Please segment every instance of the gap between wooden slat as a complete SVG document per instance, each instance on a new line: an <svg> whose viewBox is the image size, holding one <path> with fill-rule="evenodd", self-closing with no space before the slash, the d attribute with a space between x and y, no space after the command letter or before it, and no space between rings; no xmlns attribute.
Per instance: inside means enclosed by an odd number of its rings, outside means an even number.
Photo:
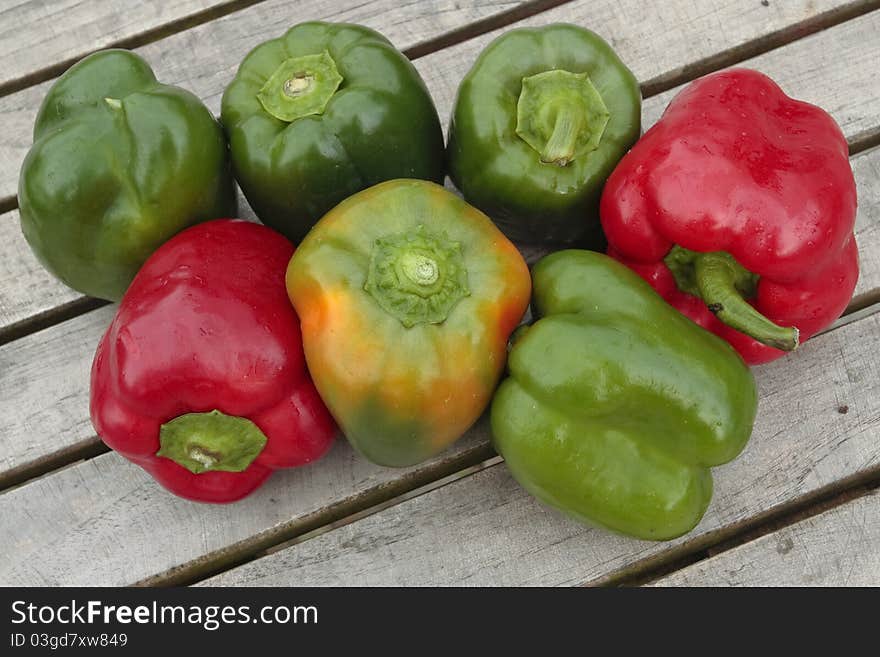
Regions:
<svg viewBox="0 0 880 657"><path fill-rule="evenodd" d="M804 20L773 33L720 52L710 57L658 76L641 84L643 98L648 98L709 73L781 47L801 38L835 26L880 8L880 0L864 0ZM573 0L534 0L521 6L508 10L408 48L402 51L412 60L471 39L482 34L567 3ZM229 5L213 8L130 39L124 39L109 47L135 48L261 2L265 0L232 0ZM12 84L0 85L0 97L58 76L80 57L43 71L51 72L8 91L4 89ZM0 214L16 209L18 205L17 197L0 198ZM223 10L230 5L240 5L208 19L195 22L191 25L184 24L200 15ZM176 25L177 29L166 29ZM30 74L28 80L37 74Z"/></svg>
<svg viewBox="0 0 880 657"><path fill-rule="evenodd" d="M133 49L167 37L175 33L187 30L236 12L264 1L265 0L229 0L228 2L205 9L145 31L139 34L117 40L102 47L101 50L109 48L122 48ZM81 59L96 51L95 49L86 49L82 53L0 84L0 98L59 76ZM0 211L6 211L1 202Z"/></svg>
<svg viewBox="0 0 880 657"><path fill-rule="evenodd" d="M252 549L266 550L277 544L277 535L267 539L267 543L265 546L261 546L258 542L251 541L248 545L248 552ZM182 582L184 574L181 573L181 580L175 580L176 576L172 573L165 578L157 578L154 580L148 580L144 583L158 584L163 583L175 583L178 581ZM462 467L476 467L475 471L494 464L491 460L488 464L475 465L463 462L459 463L458 462L454 468L446 467L447 470L451 469L456 470ZM461 477L434 471L429 475L425 475L421 478L429 480L434 478L439 475L449 477L453 480ZM420 489L417 494L422 494L428 490L432 490L442 485L445 485L450 482L444 480L440 483L428 484L428 488L424 491ZM368 499L359 499L354 502L346 506L353 508L353 507L358 507L363 508L363 503L372 503L372 501ZM310 531L308 519L297 525L296 533L303 531ZM381 508L386 508L400 502L399 498L392 498L383 503L382 504ZM865 299L871 295L865 294L862 298L862 302L859 308L848 308L846 312L850 312L853 310L863 309L866 304L874 302L864 302ZM101 450L94 454L86 455L87 459L104 452L108 451L101 443L97 443L97 447ZM863 140L861 143L867 143L869 146L863 146L858 150L853 152L858 152L870 146L872 142ZM327 522L328 516L322 515L321 525L323 525ZM876 131L872 131L873 138L880 136L880 132ZM416 483L414 482L408 482L408 484L401 484L400 488L405 488L409 485ZM733 49L728 52L743 51L742 47ZM364 515L369 515L374 511L369 510L362 512ZM726 63L720 63L719 66L727 66L734 62L728 62ZM383 495L379 497L385 497L384 493L388 492L392 489L382 490ZM249 558L245 558L242 562L251 560L255 556L253 555ZM71 316L76 316L78 313L73 309ZM345 514L345 510L340 507L340 513ZM59 322L46 323L46 326L48 326ZM91 301L96 301L94 300L83 299L82 302ZM862 138L862 135L858 135L856 139ZM424 486L424 482L416 485ZM471 474L473 472L467 472L465 475L460 476L466 476L466 474ZM75 304L79 302L79 300L71 303ZM193 575L192 570L188 575ZM790 32L793 30L790 29L785 32ZM319 529L316 533L322 533ZM225 570L222 566L219 570ZM683 79L680 83L687 81ZM82 456L79 456L78 459L82 459ZM877 309L872 309L873 313ZM330 518L331 523L334 518ZM292 534L295 530L290 530ZM394 488L399 487L395 484ZM869 3L873 5L878 3ZM101 302L97 302L97 303L102 305ZM409 496L413 496L416 494L412 494ZM69 318L68 316L63 319ZM758 41L764 41L762 39ZM481 458L477 460L483 460Z"/></svg>
<svg viewBox="0 0 880 657"><path fill-rule="evenodd" d="M424 493L479 471L499 460L491 446L487 443L464 453L459 457L434 469L402 477L378 489L373 489L359 496L323 509L319 512L302 518L277 530L268 531L249 538L216 554L208 562L191 562L137 582L131 586L186 586L251 561L277 549L344 525L415 496L413 492Z"/></svg>
<svg viewBox="0 0 880 657"><path fill-rule="evenodd" d="M880 487L880 466L860 475L838 481L833 485L807 495L769 513L760 514L713 536L709 534L710 544L700 549L681 555L673 554L653 566L635 569L623 575L616 575L605 580L599 585L628 587L644 585L662 578L672 573L756 540L764 536L811 518L870 494Z"/></svg>
<svg viewBox="0 0 880 657"><path fill-rule="evenodd" d="M719 69L764 54L802 38L871 12L880 8L880 0L865 0L865 2L837 8L753 40L717 54L688 64L677 70L653 78L641 84L642 90L646 97L658 94Z"/></svg>
<svg viewBox="0 0 880 657"><path fill-rule="evenodd" d="M110 301L89 297L81 297L52 308L0 329L0 346L56 325L110 304Z"/></svg>
<svg viewBox="0 0 880 657"><path fill-rule="evenodd" d="M863 3L839 8L746 43L677 70L641 83L643 98L647 99L719 69L728 67L822 30L832 27L880 8L880 0L867 0ZM405 49L404 53L412 60L471 39L480 35L572 1L568 0L535 0ZM0 346L25 336L53 326L104 305L106 301L85 297L76 300L0 329ZM851 156L880 144L880 126L858 134L849 140ZM17 209L17 196L0 200L0 214ZM869 294L853 300L859 304L857 309L873 303L880 299L880 290L875 294ZM248 6L264 0L241 0Z"/></svg>
<svg viewBox="0 0 880 657"><path fill-rule="evenodd" d="M228 570L307 541L333 530L360 520L402 503L446 486L484 470L501 464L504 460L487 444L487 453L481 462L473 464L465 470L443 475L392 498L385 499L369 507L364 507L347 516L337 517L303 533L291 529L287 540L269 545L262 542L258 545L242 545L234 562L224 560L201 564L191 570L184 566L169 576L164 573L137 583L137 585L163 586L170 585L192 585ZM759 526L768 525L775 519L794 515L824 499L842 496L844 491L867 486L880 486L880 466L867 473L840 480L814 493L738 524L704 535L645 562L644 567L626 571L607 580L602 580L598 585L633 585L637 576L647 569L657 577L667 574L666 570L659 572L663 565L673 561L680 564L676 569L693 562L684 560L695 552L709 556L708 551L726 540L732 541L734 536ZM856 313L858 320L880 312L880 303ZM821 333L827 333L852 322L839 319L834 325Z"/></svg>
<svg viewBox="0 0 880 657"><path fill-rule="evenodd" d="M849 151L850 157L876 146L880 145L880 126L878 126L854 135L849 141Z"/></svg>
<svg viewBox="0 0 880 657"><path fill-rule="evenodd" d="M471 39L486 33L525 19L546 11L569 3L574 0L532 0L532 1L492 16L487 17L412 46L402 51L411 61Z"/></svg>

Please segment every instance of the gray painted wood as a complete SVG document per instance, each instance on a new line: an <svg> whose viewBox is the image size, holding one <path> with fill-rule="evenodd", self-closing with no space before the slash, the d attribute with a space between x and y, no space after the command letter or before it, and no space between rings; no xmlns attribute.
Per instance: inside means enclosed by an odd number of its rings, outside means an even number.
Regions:
<svg viewBox="0 0 880 657"><path fill-rule="evenodd" d="M257 493L233 505L208 505L184 501L161 489L144 471L112 452L77 464L0 495L0 555L0 585L126 585L157 576L170 577L227 562L261 544L272 545L306 529L309 524L365 507L418 485L441 472L454 471L486 454L487 422L481 421L466 437L442 455L409 469L381 468L354 454L346 441L340 437L331 452L321 460L304 467L276 472Z"/></svg>
<svg viewBox="0 0 880 657"><path fill-rule="evenodd" d="M32 363L32 354L43 349L55 350L67 363L64 371L86 373L99 338L108 320L107 314L89 313L52 328L15 341L0 348L0 357L6 366L0 370L0 399L14 394L19 403L0 408L0 428L7 428L6 439L0 441L0 481L9 474L4 472L8 467L30 467L37 460L51 456L54 452L96 440L87 429L87 378L65 378L63 383L49 383L56 375L51 368L41 369ZM875 149L852 158L859 189L860 207L856 230L860 251L862 272L856 293L863 297L876 295L880 282L880 150ZM772 67L775 76L791 94L811 93L814 100L825 106L838 102L836 97L853 95L828 84L831 79L815 69L809 77L803 74L804 69L813 70L796 41L787 47L758 58L754 63L764 69ZM0 286L0 318L21 316L22 308L29 308L28 299L39 305L39 298L28 297L31 291L62 288L38 265L27 247L17 249L9 258L2 257L8 243L0 240L0 274L7 264L15 268L15 254L26 261L29 257L32 263L21 270L15 269L17 284ZM61 387L56 394L67 401L68 409L81 409L70 414L49 412L56 421L34 425L34 430L23 431L19 408L39 409L51 402L40 395L44 386ZM815 36L816 47L828 48L838 41L834 32L852 29L848 23ZM668 99L658 96L645 101L645 115L658 118L660 106ZM878 87L870 83L871 69L863 68L866 79L861 82L862 93L878 96ZM861 107L873 107L875 125L880 125L880 99L872 105L860 102ZM31 377L35 382L25 390L19 390L16 381ZM820 97L810 89L821 81L825 93ZM788 66L784 65L786 51L792 51ZM4 314L7 308L19 310L17 315ZM450 50L450 57L463 48L463 44ZM880 42L876 42L877 53L880 59ZM851 77L840 83L851 84ZM67 331L77 337L69 339Z"/></svg>
<svg viewBox="0 0 880 657"><path fill-rule="evenodd" d="M16 478L20 471L61 451L74 451L86 444L98 442L89 419L89 377L92 358L100 338L115 313L115 305L102 308L0 348L0 398L2 405L0 422L0 486L6 480Z"/></svg>
<svg viewBox="0 0 880 657"><path fill-rule="evenodd" d="M0 85L21 79L62 62L77 58L95 50L154 31L208 9L230 4L230 0L101 0L7 0L0 8Z"/></svg>
<svg viewBox="0 0 880 657"><path fill-rule="evenodd" d="M807 54L806 61L792 70L792 62L783 54L783 71L773 64L778 60L770 55L758 58L768 74L782 77L796 95L810 95L811 91L822 98L822 105L844 124L851 123L851 134L875 126L873 100L875 96L869 91L864 99L825 98L822 88L833 81L834 85L849 77L862 75L857 69L862 66L873 72L877 54L872 53L880 23L880 11L857 18L799 41L795 24L841 8L843 3L771 2L767 8L759 2L681 2L647 3L635 0L620 2L576 2L523 21L517 25L538 26L556 20L573 22L592 29L606 39L643 84L684 74L689 64L718 57L719 53L739 48L750 42L763 42L768 35L787 30L791 32L791 43L775 52L791 52L791 47ZM471 66L482 49L494 38L504 32L504 27L471 40L454 49L431 54L414 62L429 84L441 117L449 116L460 78ZM644 105L643 118L645 125L653 125L668 102L668 96L662 96L660 102ZM839 60L835 55L842 50L847 52ZM438 76L434 70L450 74Z"/></svg>
<svg viewBox="0 0 880 657"><path fill-rule="evenodd" d="M272 0L136 49L149 60L161 81L182 85L200 96L214 112L219 111L220 98L243 56L258 42L277 35L296 22L316 18L358 22L381 30L401 49L516 5L512 1L466 4L448 0L402 4L388 0L333 2L322 0L292 3L282 0ZM659 4L630 0L578 0L524 21L524 25L568 20L591 28L606 37L642 81L681 70L687 63L704 59L790 27L864 2L860 0L797 0L770 3L766 8L759 2L726 1L709 4L693 0ZM0 200L14 196L21 162L31 143L31 132L37 108L52 81L0 98L0 112L5 128L0 137ZM431 87L442 116L446 116L459 80L486 39L473 41L469 55L462 59L438 55L443 67L447 100L438 97L439 87Z"/></svg>
<svg viewBox="0 0 880 657"><path fill-rule="evenodd" d="M712 57L722 52L847 6L840 1L771 3L769 8L756 2L744 9L742 2L715 3L708 12L704 4L687 2L645 6L636 0L603 0L591 2L574 2L517 23L521 25L536 25L556 21L569 21L589 26L607 38L643 82L682 69L685 62ZM816 68L809 57L786 65L785 55L773 53L758 61L794 95L808 95L838 117L847 117L852 136L879 124L880 106L874 100L873 60L880 58L880 44L868 34L880 28L877 13L820 34L821 40L810 47L820 52L848 50L840 59L828 56L827 68ZM283 30L282 11L267 12L274 3L265 3L240 13L234 25L229 17L162 41L166 48L185 47L177 42L192 32L207 31L184 50L211 64L176 66L171 56L149 45L145 51L166 79L194 89L216 110L223 89L248 46ZM17 231L17 215L14 211L0 216L0 280L18 280L18 285L0 285L0 329L52 311L57 306L82 297L45 273ZM416 65L430 87L445 127L459 81L484 46L502 30L496 31L416 60ZM0 99L0 113L9 128L0 135L0 198L5 190L12 194L20 162L30 144L29 127L42 92L34 89ZM383 31L402 48L453 27L452 19L437 6L438 21L411 19L394 23L395 12L389 12L392 23ZM667 103L668 95L645 102L645 126L653 123ZM374 2L361 7L361 20L378 20L382 15ZM216 39L232 39L231 53L211 50ZM465 18L472 20L475 9L461 8ZM848 52L855 39L860 39L861 48ZM804 55L797 42L777 52L794 48ZM242 34L239 21L253 28ZM632 16L640 15L643 19L633 23ZM343 12L338 18L355 19ZM414 11L409 4L399 11Z"/></svg>
<svg viewBox="0 0 880 657"><path fill-rule="evenodd" d="M389 480L374 474L375 468L350 454L335 465L331 459L315 464L313 484L302 484L308 470L293 471L276 475L269 487L243 503L230 507L207 507L179 501L162 492L139 469L112 453L75 465L0 495L0 512L5 532L0 543L1 553L17 555L0 569L0 581L7 583L118 583L138 581L181 568L190 571L222 562L262 541L271 541L296 532L309 523L329 519L340 500L351 507L364 506L374 491L401 486L400 472L392 470ZM713 32L709 40L717 46L724 34L741 35L742 29L732 26L720 31L710 23L725 14L710 13L709 24L697 16L702 8L685 2L678 23ZM689 36L676 26L674 41L699 50L706 41L697 30ZM639 30L634 40L647 42L656 37L656 22L627 28ZM741 15L752 16L737 2L724 6L734 24ZM829 98L851 92L852 76L829 92ZM818 363L838 356L834 352L808 360L819 375L823 372ZM754 33L764 33L770 19L751 18ZM459 78L468 64L460 62L446 72ZM347 485L351 480L374 482L356 490ZM424 477L435 477L437 464L429 464ZM827 474L832 481L847 469L839 467ZM360 479L346 474L356 468L366 468ZM623 563L639 556L631 550L621 557ZM581 3L573 6L595 16L602 16L602 11L587 11ZM651 50L650 56L663 61L664 52ZM286 497L274 496L275 487L285 488ZM797 71L804 62L790 62L791 70ZM432 532L436 524L428 523L420 531ZM63 439L65 427L56 427L55 434ZM441 509L435 522L441 522L448 510ZM611 19L626 23L609 8ZM800 353L805 354L815 347L809 342ZM74 357L90 361L91 352ZM484 444L485 435L475 438L477 446ZM271 498L280 500L277 509L272 508ZM784 497L783 482L775 490ZM403 511L392 508L389 512L394 517ZM453 60L457 48L447 50ZM486 472L504 472L499 467ZM723 9L713 5L713 13ZM99 335L96 331L92 350ZM590 22L600 32L602 27ZM59 334L59 344L66 342Z"/></svg>
<svg viewBox="0 0 880 657"><path fill-rule="evenodd" d="M465 3L451 0L432 0L404 5L388 0L333 2L314 0L293 4L285 0L270 0L240 11L227 17L171 36L136 50L149 59L161 81L182 85L207 98L212 109L219 114L220 95L248 50L264 40L279 35L296 22L315 19L361 22L380 30L400 47L405 49L482 19L488 18L523 5L527 0L497 0ZM81 294L67 287L47 272L34 257L20 232L18 212L14 210L0 215L0 331L51 313L54 309L83 299ZM7 185L0 184L0 198L15 195L20 165L31 143L31 128L38 106L51 81L0 99L0 113L4 127L0 135L0 173ZM243 201L242 217L251 211ZM5 43L0 32L0 47Z"/></svg>
<svg viewBox="0 0 880 657"><path fill-rule="evenodd" d="M469 24L517 7L527 0L485 0L480 2L455 0L430 0L402 3L391 0L267 0L230 15L169 36L135 49L150 62L160 81L185 87L203 99L215 113L219 113L220 97L246 54L262 41L279 36L294 24L310 20L342 21L360 23L379 30L400 48L405 49ZM31 142L33 123L39 104L53 81L49 80L1 98L0 111L4 128L0 137L0 200L15 196L18 171ZM823 0L823 4L844 4L839 1Z"/></svg>
<svg viewBox="0 0 880 657"><path fill-rule="evenodd" d="M736 461L715 470L715 497L703 521L690 535L667 544L633 540L581 525L540 504L515 483L502 463L368 517L228 571L204 583L208 585L571 585L594 583L698 545L760 515L792 503L844 479L880 469L880 324L880 314L875 314L806 342L795 354L756 369L760 398L758 418L750 444ZM847 414L837 411L842 404L849 405Z"/></svg>
<svg viewBox="0 0 880 657"><path fill-rule="evenodd" d="M689 566L653 582L651 586L786 586L880 586L880 491L876 491L815 516L761 537L755 540Z"/></svg>

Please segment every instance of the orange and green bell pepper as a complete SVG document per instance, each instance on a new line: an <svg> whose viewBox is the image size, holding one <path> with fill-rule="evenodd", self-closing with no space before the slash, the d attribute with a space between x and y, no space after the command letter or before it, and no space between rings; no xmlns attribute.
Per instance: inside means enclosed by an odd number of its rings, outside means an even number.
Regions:
<svg viewBox="0 0 880 657"><path fill-rule="evenodd" d="M395 180L375 186L346 199L317 223L291 259L287 274L287 291L301 320L303 343L308 366L318 391L350 442L369 459L382 465L403 466L419 463L449 446L475 422L489 403L505 365L508 337L520 321L529 303L530 279L527 265L515 247L486 216L437 184L415 180Z"/></svg>
<svg viewBox="0 0 880 657"><path fill-rule="evenodd" d="M696 526L710 502L713 484L709 468L730 461L741 452L750 436L756 411L756 387L749 369L730 345L682 316L635 273L607 256L590 251L568 250L546 256L533 267L533 311L540 319L517 332L509 358L509 377L501 385L491 407L491 422L495 446L516 479L536 497L578 519L639 538L661 540L680 536Z"/></svg>

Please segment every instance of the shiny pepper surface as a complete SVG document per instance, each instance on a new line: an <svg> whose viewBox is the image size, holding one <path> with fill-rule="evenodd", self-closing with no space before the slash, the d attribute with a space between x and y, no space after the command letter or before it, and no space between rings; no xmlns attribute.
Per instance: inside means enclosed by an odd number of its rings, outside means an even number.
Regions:
<svg viewBox="0 0 880 657"><path fill-rule="evenodd" d="M605 186L601 202L602 224L609 243L608 253L638 272L669 302L700 325L730 342L750 365L775 360L833 322L846 308L858 279L858 251L853 233L857 207L856 188L844 135L832 117L814 105L788 97L771 79L755 70L733 69L706 76L688 85L673 99L661 118L620 162Z"/></svg>
<svg viewBox="0 0 880 657"><path fill-rule="evenodd" d="M235 214L235 198L226 142L220 125L196 96L180 87L160 84L144 59L127 50L106 50L90 55L66 71L50 88L40 107L34 126L34 143L22 166L19 182L19 197L22 232L40 262L67 285L87 295L118 301L143 263L159 246L182 229L199 222Z"/></svg>
<svg viewBox="0 0 880 657"><path fill-rule="evenodd" d="M281 235L264 226L238 220L216 220L183 231L161 247L141 269L123 299L95 354L91 380L91 419L103 442L140 466L174 494L201 502L232 502L256 490L275 469L304 465L322 456L332 444L336 428L306 371L298 319L286 296L283 276L294 246Z"/></svg>
<svg viewBox="0 0 880 657"><path fill-rule="evenodd" d="M467 201L487 213L510 238L529 243L578 243L595 248L602 244L598 207L602 187L613 168L640 135L641 94L635 77L600 35L571 24L553 24L542 27L509 30L486 47L460 85L450 126L447 156L450 176Z"/></svg>
<svg viewBox="0 0 880 657"><path fill-rule="evenodd" d="M321 216L348 196L377 183L394 178L419 178L442 183L444 174L442 129L432 100L414 65L381 34L364 26L342 23L306 22L295 26L282 36L259 45L248 54L223 96L221 116L229 141L236 178L259 219L298 243Z"/></svg>
<svg viewBox="0 0 880 657"><path fill-rule="evenodd" d="M413 179L382 183L347 199L322 218L300 245L287 270L288 293L300 317L307 363L319 392L350 442L371 460L382 465L403 466L419 463L447 447L475 422L489 402L505 364L508 337L525 313L530 293L529 271L519 252L484 215L438 185Z"/></svg>
<svg viewBox="0 0 880 657"><path fill-rule="evenodd" d="M692 323L663 301L643 280L624 266L597 252L569 250L546 256L533 267L533 311L540 319L517 333L509 358L509 377L501 384L492 404L491 422L495 446L514 476L532 495L580 520L635 537L658 540L674 538L691 530L701 519L711 499L713 484L709 468L728 462L742 451L751 433L756 411L756 390L752 374L735 351L722 340Z"/></svg>

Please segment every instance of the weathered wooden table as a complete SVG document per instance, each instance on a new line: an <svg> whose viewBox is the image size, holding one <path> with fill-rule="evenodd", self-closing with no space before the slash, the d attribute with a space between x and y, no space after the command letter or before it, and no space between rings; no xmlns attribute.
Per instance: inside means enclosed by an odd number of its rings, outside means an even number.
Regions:
<svg viewBox="0 0 880 657"><path fill-rule="evenodd" d="M283 585L365 584L536 585L616 583L689 584L880 584L880 314L880 69L880 2L873 0L573 0L435 0L401 3L390 0L187 0L146 2L99 0L0 0L0 433L0 585L179 583ZM567 21L589 27L606 38L643 83L645 128L654 123L679 86L706 72L740 64L766 71L791 95L821 105L833 114L849 138L860 203L857 230L862 276L846 316L789 357L756 369L760 393L759 417L751 443L740 459L715 471L716 494L705 519L692 534L670 543L639 542L583 527L540 505L518 487L488 445L485 421L447 452L417 467L400 470L372 466L340 439L327 458L309 467L276 474L265 487L241 503L228 506L197 505L172 497L138 468L101 445L88 419L88 374L93 351L115 308L82 296L51 278L35 261L19 230L16 196L18 169L29 146L34 113L53 78L91 50L114 45L134 48L149 60L161 80L191 89L218 113L221 94L247 50L308 18L358 22L379 29L414 60L446 121L458 83L482 47L509 27Z"/></svg>

